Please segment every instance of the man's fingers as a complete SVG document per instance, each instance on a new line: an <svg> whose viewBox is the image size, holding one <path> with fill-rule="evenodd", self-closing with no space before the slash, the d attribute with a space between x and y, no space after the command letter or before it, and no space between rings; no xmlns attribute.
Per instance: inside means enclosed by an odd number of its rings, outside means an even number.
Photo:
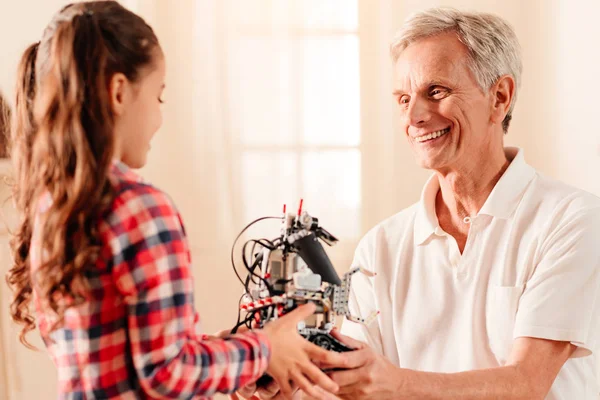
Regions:
<svg viewBox="0 0 600 400"><path fill-rule="evenodd" d="M363 376L366 372L361 368L354 369L339 371L334 371L329 373L329 375L333 381L335 381L339 386L339 390L336 394L339 396L349 393L348 390L348 386L351 386L361 381Z"/></svg>
<svg viewBox="0 0 600 400"><path fill-rule="evenodd" d="M359 394L364 387L364 383L353 383L340 389L340 391L338 394L340 399L346 399L348 400L355 399L357 395L358 392Z"/></svg>
<svg viewBox="0 0 600 400"><path fill-rule="evenodd" d="M368 346L364 343L360 341L354 339L348 336L341 334L341 332L337 329L332 329L331 331L331 335L336 339L340 341L350 347L356 349L361 349L366 347Z"/></svg>
<svg viewBox="0 0 600 400"><path fill-rule="evenodd" d="M352 369L359 368L367 364L373 357L373 350L369 348L365 348L360 350L356 350L349 352L341 353L344 358L343 367L345 369Z"/></svg>
<svg viewBox="0 0 600 400"><path fill-rule="evenodd" d="M344 368L345 366L346 359L342 353L326 350L314 344L307 341L305 345L305 350L309 356L312 361L318 365L323 368Z"/></svg>
<svg viewBox="0 0 600 400"><path fill-rule="evenodd" d="M320 367L326 369L336 368L349 369L361 367L371 359L373 352L370 348L366 347L360 350L356 350L348 352L341 353L325 350L310 343L307 347L307 351L311 359Z"/></svg>

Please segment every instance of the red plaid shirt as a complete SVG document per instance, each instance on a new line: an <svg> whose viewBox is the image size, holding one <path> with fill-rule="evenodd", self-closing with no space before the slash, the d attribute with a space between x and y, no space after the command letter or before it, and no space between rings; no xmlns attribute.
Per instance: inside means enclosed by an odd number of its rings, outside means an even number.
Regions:
<svg viewBox="0 0 600 400"><path fill-rule="evenodd" d="M216 392L229 393L257 379L266 371L271 347L263 333L248 333L235 335L223 340L204 340L198 328L198 316L194 310L190 257L187 240L181 219L171 200L164 193L145 183L122 163L116 162L110 175L117 194L109 212L98 225L103 248L98 263L85 275L91 289L86 304L66 310L64 326L50 334L49 329L55 319L33 291L40 331L58 371L60 399L173 399L208 398ZM35 224L30 255L32 272L39 268L39 221ZM51 202L48 196L40 202L40 214L49 208Z"/></svg>

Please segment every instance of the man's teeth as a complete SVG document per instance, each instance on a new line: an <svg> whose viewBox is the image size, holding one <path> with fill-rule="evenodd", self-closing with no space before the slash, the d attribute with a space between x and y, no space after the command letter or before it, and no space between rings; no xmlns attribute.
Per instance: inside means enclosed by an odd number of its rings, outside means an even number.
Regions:
<svg viewBox="0 0 600 400"><path fill-rule="evenodd" d="M437 138L449 132L451 128L448 128L441 130L425 135L416 138L414 139L418 142L422 142L433 139Z"/></svg>

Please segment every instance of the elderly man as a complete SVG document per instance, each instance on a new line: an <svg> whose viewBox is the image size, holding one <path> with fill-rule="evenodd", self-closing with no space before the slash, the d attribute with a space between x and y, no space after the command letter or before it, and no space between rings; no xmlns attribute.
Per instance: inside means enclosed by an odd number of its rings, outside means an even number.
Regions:
<svg viewBox="0 0 600 400"><path fill-rule="evenodd" d="M365 315L376 309L381 312L377 321L366 327L345 321L342 339L360 349L347 354L347 370L330 373L341 388L337 396L346 399L484 399L598 399L600 391L597 373L600 333L600 199L543 176L525 162L523 150L503 147L503 136L508 130L521 77L519 46L513 30L498 16L445 9L434 9L414 15L405 24L391 47L395 66L394 98L397 102L402 134L406 136L419 165L434 172L423 188L421 201L376 226L362 240L356 252L355 263L378 273L374 279L359 277L354 280L351 303L354 313Z"/></svg>

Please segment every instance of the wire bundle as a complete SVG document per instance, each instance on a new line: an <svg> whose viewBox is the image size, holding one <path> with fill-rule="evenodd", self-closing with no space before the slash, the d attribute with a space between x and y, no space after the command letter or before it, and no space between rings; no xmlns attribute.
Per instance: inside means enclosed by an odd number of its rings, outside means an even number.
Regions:
<svg viewBox="0 0 600 400"><path fill-rule="evenodd" d="M271 240L263 238L258 240L252 239L245 242L242 248L242 261L247 273L245 279L242 278L235 263L235 248L238 241L243 234L253 225L261 221L269 219L281 219L281 217L274 217L270 216L256 219L250 223L239 233L234 242L231 251L231 262L233 270L241 284L244 286L244 292L238 302L238 314L236 323L234 327L231 331L233 335L240 327L245 326L252 330L253 326L253 321L268 320L277 312L277 305L269 306L261 309L248 312L246 316L242 319L242 315L241 304L245 297L255 300L252 296L250 288L251 284L259 285L261 280L271 295L273 295L273 289L270 283L255 270L260 267L263 259L263 253L255 254L256 246L259 245L270 250L276 250L282 243L282 237ZM250 253L248 255L248 249L250 249Z"/></svg>

